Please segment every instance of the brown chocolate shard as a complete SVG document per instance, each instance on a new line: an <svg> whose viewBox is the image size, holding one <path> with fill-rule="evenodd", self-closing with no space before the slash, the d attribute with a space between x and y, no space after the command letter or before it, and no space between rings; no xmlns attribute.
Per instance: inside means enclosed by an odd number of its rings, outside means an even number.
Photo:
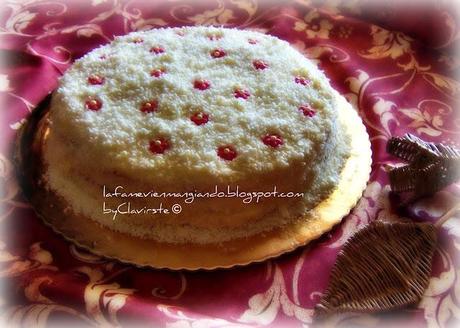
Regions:
<svg viewBox="0 0 460 328"><path fill-rule="evenodd" d="M427 142L411 134L407 134L403 137L394 137L389 140L387 144L387 152L399 158L408 163L408 165L395 168L389 171L389 178L391 187L394 192L414 192L414 198L416 198L433 194L452 183L460 179L460 151L453 147L442 144L438 144Z"/></svg>

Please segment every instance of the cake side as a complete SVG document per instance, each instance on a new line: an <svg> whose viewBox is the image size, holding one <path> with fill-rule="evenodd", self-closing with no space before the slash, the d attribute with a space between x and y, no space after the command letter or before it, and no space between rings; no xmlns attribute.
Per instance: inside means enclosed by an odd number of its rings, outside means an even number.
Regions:
<svg viewBox="0 0 460 328"><path fill-rule="evenodd" d="M211 223L205 227L193 224L194 220L189 217L171 216L162 220L158 215L121 215L113 222L111 215L104 215L102 209L101 188L97 186L71 168L68 162L61 161L59 166L55 165L48 172L48 178L58 181L58 188L60 196L69 201L69 210L82 214L113 230L142 238L153 239L161 242L206 244L223 242L240 238L245 238L261 233L292 224L308 215L310 209L305 205L327 198L337 185L335 174L329 176L318 174L310 189L306 190L305 197L291 204L287 202L279 205L271 211L264 211L263 215L237 226L226 226L219 224L223 221L235 222L231 216L235 208L229 207L230 211L226 211L221 208L218 200L212 200L211 207L206 210L196 210L195 206L191 207L197 218ZM335 137L331 142L330 152L323 155L324 160L315 168L320 172L328 172L343 169L343 159L348 158L349 154L347 150L349 136L343 132L343 127L338 123L337 129L342 138ZM142 204L133 204L133 207L152 206L153 201L149 200ZM59 159L66 152L53 151L54 155ZM327 160L332 160L334 165L326 165ZM245 211L246 216L249 211Z"/></svg>

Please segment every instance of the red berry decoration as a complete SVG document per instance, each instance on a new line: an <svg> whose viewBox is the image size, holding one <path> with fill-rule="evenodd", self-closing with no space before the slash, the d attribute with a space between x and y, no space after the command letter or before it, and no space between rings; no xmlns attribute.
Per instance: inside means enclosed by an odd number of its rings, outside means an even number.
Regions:
<svg viewBox="0 0 460 328"><path fill-rule="evenodd" d="M202 90L202 91L210 88L210 82L206 80L195 80L193 85L195 89Z"/></svg>
<svg viewBox="0 0 460 328"><path fill-rule="evenodd" d="M89 84L94 85L102 85L104 83L105 79L105 78L100 76L96 74L93 74L89 76L88 79L87 78Z"/></svg>
<svg viewBox="0 0 460 328"><path fill-rule="evenodd" d="M88 97L86 101L85 100L85 105L86 109L88 109L92 111L97 111L101 109L102 107L102 103L99 99L91 97Z"/></svg>
<svg viewBox="0 0 460 328"><path fill-rule="evenodd" d="M268 134L262 138L263 143L268 146L275 148L277 148L280 146L284 144L284 142L280 135L274 134Z"/></svg>
<svg viewBox="0 0 460 328"><path fill-rule="evenodd" d="M150 51L151 53L160 54L165 52L164 48L163 48L160 46L155 46L151 48Z"/></svg>
<svg viewBox="0 0 460 328"><path fill-rule="evenodd" d="M197 112L190 117L191 121L193 121L197 126L202 125L208 122L209 120L209 115L205 113L201 112Z"/></svg>
<svg viewBox="0 0 460 328"><path fill-rule="evenodd" d="M139 43L143 43L144 40L142 38L138 37L137 37L133 39L132 42L137 44Z"/></svg>
<svg viewBox="0 0 460 328"><path fill-rule="evenodd" d="M220 146L217 151L218 156L225 160L231 161L232 160L237 156L237 153L234 147L230 145L225 145L227 146Z"/></svg>
<svg viewBox="0 0 460 328"><path fill-rule="evenodd" d="M303 105L299 107L299 109L304 115L308 117L312 117L315 116L316 112L317 111L313 110L310 106L306 105Z"/></svg>
<svg viewBox="0 0 460 328"><path fill-rule="evenodd" d="M141 112L145 113L149 113L156 112L158 109L158 101L156 100L151 100L146 102L145 102L142 104L140 108Z"/></svg>
<svg viewBox="0 0 460 328"><path fill-rule="evenodd" d="M170 144L168 140L160 137L160 138L155 139L150 141L149 144L149 149L152 153L157 154L162 154L167 150L170 148Z"/></svg>
<svg viewBox="0 0 460 328"><path fill-rule="evenodd" d="M254 68L258 70L263 70L268 67L268 64L265 62L261 60L254 60L253 63Z"/></svg>
<svg viewBox="0 0 460 328"><path fill-rule="evenodd" d="M226 52L224 50L220 49L215 49L210 53L213 58L221 58L225 56L226 54Z"/></svg>
<svg viewBox="0 0 460 328"><path fill-rule="evenodd" d="M254 39L248 39L248 42L253 45L258 43L258 41Z"/></svg>
<svg viewBox="0 0 460 328"><path fill-rule="evenodd" d="M310 80L304 77L300 76L296 76L294 80L295 80L295 83L300 84L306 86L304 85L308 85L310 84Z"/></svg>
<svg viewBox="0 0 460 328"><path fill-rule="evenodd" d="M165 72L166 71L162 68L163 69L153 69L151 72L151 76L158 78L162 76Z"/></svg>
<svg viewBox="0 0 460 328"><path fill-rule="evenodd" d="M235 89L234 92L234 94L235 98L239 98L248 99L250 96L250 94L248 90L239 89Z"/></svg>

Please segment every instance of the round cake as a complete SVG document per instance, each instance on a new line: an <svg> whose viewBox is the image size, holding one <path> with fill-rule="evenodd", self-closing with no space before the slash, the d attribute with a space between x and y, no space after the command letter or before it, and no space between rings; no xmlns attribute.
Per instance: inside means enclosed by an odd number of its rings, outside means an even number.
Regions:
<svg viewBox="0 0 460 328"><path fill-rule="evenodd" d="M92 51L76 61L60 80L59 86L53 95L49 117L49 127L43 157L47 169L44 177L48 188L64 199L70 211L92 219L109 229L139 237L170 243L215 243L252 236L300 220L336 188L344 164L350 154L349 139L338 119L338 95L322 72L310 61L283 40L256 32L212 27L182 27L130 33Z"/></svg>

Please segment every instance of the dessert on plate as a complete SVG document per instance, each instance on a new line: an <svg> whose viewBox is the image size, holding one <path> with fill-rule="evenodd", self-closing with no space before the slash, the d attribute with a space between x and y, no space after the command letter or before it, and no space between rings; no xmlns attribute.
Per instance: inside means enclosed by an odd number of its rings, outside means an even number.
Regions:
<svg viewBox="0 0 460 328"><path fill-rule="evenodd" d="M72 212L86 216L108 229L138 237L169 243L215 243L254 235L305 219L305 215L330 195L337 186L343 166L350 155L350 138L338 118L340 96L331 86L323 73L310 61L283 40L256 32L212 27L185 27L159 29L130 33L92 51L76 61L59 81L59 86L53 95L49 116L49 131L43 153L46 186L64 200ZM171 207L180 204L180 213L171 213Z"/></svg>

